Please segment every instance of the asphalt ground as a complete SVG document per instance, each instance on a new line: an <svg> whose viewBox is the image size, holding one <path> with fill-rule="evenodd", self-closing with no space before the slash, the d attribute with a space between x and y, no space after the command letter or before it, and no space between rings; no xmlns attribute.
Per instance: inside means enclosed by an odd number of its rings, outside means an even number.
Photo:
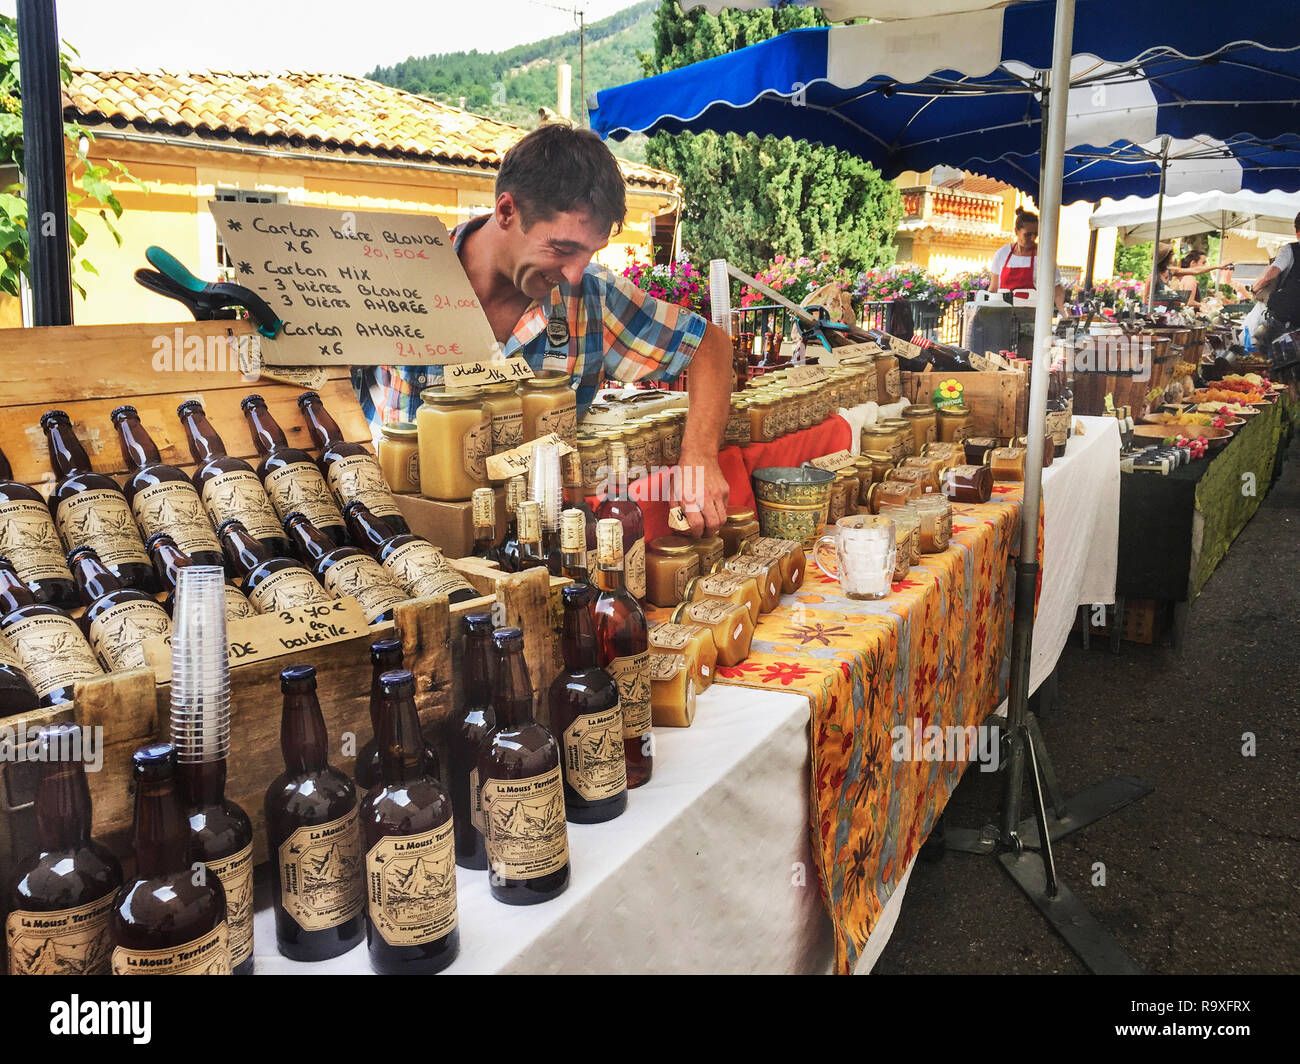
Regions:
<svg viewBox="0 0 1300 1064"><path fill-rule="evenodd" d="M1058 874L1143 970L1161 974L1299 973L1300 969L1300 684L1296 666L1300 639L1300 440L1293 441L1282 475L1190 609L1182 649L1126 643L1112 656L1106 639L1094 639L1088 651L1073 634L1059 662L1059 691L1055 706L1040 718L1046 744L1067 795L1116 774L1140 776L1156 786L1153 794L1055 844ZM929 973L994 974L1083 973L1086 969L994 859L949 851L936 863L917 862L893 937L874 969L877 974ZM968 771L947 807L946 826L979 827L996 818L1003 775ZM1253 735L1253 757L1243 751Z"/></svg>

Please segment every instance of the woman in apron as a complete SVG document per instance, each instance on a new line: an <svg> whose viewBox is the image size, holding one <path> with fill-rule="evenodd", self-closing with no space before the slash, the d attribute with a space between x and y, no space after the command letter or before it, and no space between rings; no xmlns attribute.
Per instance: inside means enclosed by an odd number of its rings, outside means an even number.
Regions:
<svg viewBox="0 0 1300 1064"><path fill-rule="evenodd" d="M1037 267L1037 244L1039 221L1037 214L1023 209L1017 209L1015 223L1016 242L998 249L991 263L995 291L1023 294L1031 299L1037 287L1036 273ZM1058 313L1064 313L1064 290L1058 269L1056 277L1054 300Z"/></svg>

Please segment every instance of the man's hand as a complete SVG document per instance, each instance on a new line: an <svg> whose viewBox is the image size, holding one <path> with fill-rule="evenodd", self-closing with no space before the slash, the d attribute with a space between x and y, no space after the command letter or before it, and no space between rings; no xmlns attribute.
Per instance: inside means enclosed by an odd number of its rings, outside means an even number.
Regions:
<svg viewBox="0 0 1300 1064"><path fill-rule="evenodd" d="M699 537L706 532L715 532L726 521L729 485L719 466L716 450L712 454L691 455L684 451L678 466L672 470L673 501L681 505L693 536Z"/></svg>

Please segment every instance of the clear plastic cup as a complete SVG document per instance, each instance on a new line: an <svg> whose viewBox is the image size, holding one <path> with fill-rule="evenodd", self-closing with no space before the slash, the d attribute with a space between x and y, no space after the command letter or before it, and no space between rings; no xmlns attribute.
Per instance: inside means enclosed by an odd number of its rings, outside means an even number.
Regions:
<svg viewBox="0 0 1300 1064"><path fill-rule="evenodd" d="M228 756L230 741L230 690L223 568L212 566L187 566L179 570L173 612L171 706L170 711L170 734L179 762L196 763L218 760Z"/></svg>

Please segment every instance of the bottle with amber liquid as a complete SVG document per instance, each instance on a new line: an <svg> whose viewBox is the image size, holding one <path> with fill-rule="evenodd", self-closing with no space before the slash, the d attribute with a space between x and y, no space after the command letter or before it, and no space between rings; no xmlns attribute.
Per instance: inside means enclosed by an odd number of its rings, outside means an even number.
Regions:
<svg viewBox="0 0 1300 1064"><path fill-rule="evenodd" d="M317 462L340 510L353 500L363 502L373 514L382 518L397 532L410 532L409 528L385 479L377 457L364 444L346 441L337 423L329 413L317 392L307 391L298 397L298 406L302 412L315 447L321 451Z"/></svg>
<svg viewBox="0 0 1300 1064"><path fill-rule="evenodd" d="M1053 458L1063 457L1066 452L1070 430L1070 413L1066 398L1065 372L1063 367L1053 367L1049 373L1048 397L1046 406L1045 427L1047 434L1051 437Z"/></svg>
<svg viewBox="0 0 1300 1064"><path fill-rule="evenodd" d="M155 637L172 633L170 614L150 595L125 586L103 565L94 550L88 547L78 547L69 552L68 563L74 574L85 609L81 623L101 664L108 673L145 666L144 643Z"/></svg>
<svg viewBox="0 0 1300 1064"><path fill-rule="evenodd" d="M48 440L51 464L58 478L48 504L61 537L67 549L86 545L96 550L100 557L124 585L149 593L158 591L157 580L127 500L117 482L110 477L93 471L85 449L75 435L70 418L64 411L52 410L42 416L40 423Z"/></svg>
<svg viewBox="0 0 1300 1064"><path fill-rule="evenodd" d="M541 503L531 500L520 503L518 512L519 532L519 551L517 572L533 568L547 568L547 562L542 543L541 518Z"/></svg>
<svg viewBox="0 0 1300 1064"><path fill-rule="evenodd" d="M620 523L622 542L622 564L627 592L639 603L644 603L646 596L646 574L644 517L640 506L631 496L629 489L626 445L616 440L609 445L609 458L611 474L607 493L595 511L597 520L615 519Z"/></svg>
<svg viewBox="0 0 1300 1064"><path fill-rule="evenodd" d="M558 574L573 580L575 584L593 586L593 581L588 563L585 516L580 510L570 509L563 512L561 516L561 572Z"/></svg>
<svg viewBox="0 0 1300 1064"><path fill-rule="evenodd" d="M41 707L73 702L76 682L104 675L103 671L81 628L67 613L55 606L37 602L32 593L20 579L7 557L0 557L0 632L16 654L22 670L34 691Z"/></svg>
<svg viewBox="0 0 1300 1064"><path fill-rule="evenodd" d="M261 457L257 473L281 521L285 521L290 513L299 512L305 515L334 546L343 546L349 543L342 514L319 469L306 452L289 446L284 432L270 412L262 396L254 394L243 397L240 404L248 424L252 441Z"/></svg>
<svg viewBox="0 0 1300 1064"><path fill-rule="evenodd" d="M549 900L564 892L570 879L565 806L558 745L550 732L533 718L533 689L524 657L523 634L519 628L509 627L495 630L492 638L496 654L496 677L492 705L496 725L477 756L478 795L475 812L485 837L491 896L511 905L531 905Z"/></svg>
<svg viewBox="0 0 1300 1064"><path fill-rule="evenodd" d="M471 500L474 544L470 555L501 565L503 559L502 551L496 542L496 500L494 490L488 487L474 489Z"/></svg>
<svg viewBox="0 0 1300 1064"><path fill-rule="evenodd" d="M372 665L372 680L369 703L369 713L372 726L372 736L361 748L357 755L354 776L355 786L364 794L379 786L382 778L382 763L380 745L379 707L382 699L380 680L383 673L401 669L403 662L402 642L399 636L389 636L372 641L370 645L370 657ZM437 753L431 744L425 742L425 764L429 774L440 777Z"/></svg>
<svg viewBox="0 0 1300 1064"><path fill-rule="evenodd" d="M199 875L190 861L189 827L177 788L175 751L169 744L153 744L138 749L132 756L132 771L135 788L134 847L137 874L120 890L113 910L112 927L115 943L112 953L113 975L175 974L198 975L228 975L232 973L226 898L223 885L216 874Z"/></svg>
<svg viewBox="0 0 1300 1064"><path fill-rule="evenodd" d="M454 811L456 864L466 868L481 870L488 867L484 837L474 812L477 796L477 762L480 749L495 726L492 672L493 668L492 625L491 613L469 613L464 617L465 641L461 710L449 719L444 731L450 761L447 779Z"/></svg>
<svg viewBox="0 0 1300 1064"><path fill-rule="evenodd" d="M452 604L479 597L479 592L455 569L448 563L441 551L426 540L411 533L394 533L385 521L372 515L362 502L354 501L345 508L345 514L354 542L367 551L405 592L408 598L413 599L445 594Z"/></svg>
<svg viewBox="0 0 1300 1064"><path fill-rule="evenodd" d="M595 606L595 629L598 665L613 677L619 688L628 788L634 788L649 782L653 770L653 751L651 690L649 672L650 661L647 618L640 605L625 587L623 564L623 526L611 518L599 521L597 527L597 586L601 590Z"/></svg>
<svg viewBox="0 0 1300 1064"><path fill-rule="evenodd" d="M508 479L506 488L507 529L501 548L502 558L500 563L503 570L511 573L519 571L518 507L527 498L527 483L524 477L518 476Z"/></svg>
<svg viewBox="0 0 1300 1064"><path fill-rule="evenodd" d="M408 670L390 670L380 677L379 731L382 766L382 784L363 799L360 814L365 840L365 873L368 922L366 935L371 968L378 974L435 974L453 962L459 951L453 804L428 763L416 709L414 677Z"/></svg>
<svg viewBox="0 0 1300 1064"><path fill-rule="evenodd" d="M121 866L110 849L92 840L92 803L81 756L81 727L69 721L42 727L39 734L39 775L34 808L39 850L19 862L6 902L5 935L9 975L108 975L113 944L111 920L116 895L123 882Z"/></svg>
<svg viewBox="0 0 1300 1064"><path fill-rule="evenodd" d="M149 552L163 588L168 593L163 605L168 615L174 615L175 595L181 569L197 564L178 547L174 539L166 533L160 532L146 539L146 548ZM228 581L223 585L227 621L255 616L257 612L242 592Z"/></svg>
<svg viewBox="0 0 1300 1064"><path fill-rule="evenodd" d="M0 633L0 720L10 716L28 712L38 707L38 698L34 689L24 670L16 651L4 635Z"/></svg>
<svg viewBox="0 0 1300 1064"><path fill-rule="evenodd" d="M566 816L575 823L596 823L612 819L624 813L627 802L627 781L619 687L606 671L597 666L595 633L589 606L590 588L582 584L563 588L564 619L562 634L562 650L565 667L552 683L549 694L550 727L561 747Z"/></svg>
<svg viewBox="0 0 1300 1064"><path fill-rule="evenodd" d="M222 522L238 520L272 557L291 557L293 553L291 542L284 534L280 520L257 474L246 460L227 454L225 444L207 419L202 404L194 399L179 404L177 414L186 433L191 454L196 464L192 479L212 522L219 530Z"/></svg>
<svg viewBox="0 0 1300 1064"><path fill-rule="evenodd" d="M122 487L142 535L146 538L160 532L167 532L196 564L221 566L224 561L217 536L196 489L188 476L177 467L163 463L158 448L141 422L135 406L123 405L112 410L111 419L117 431L122 454L130 474Z"/></svg>
<svg viewBox="0 0 1300 1064"><path fill-rule="evenodd" d="M285 527L298 545L300 556L313 567L314 575L335 598L354 597L360 603L368 622L372 624L393 619L395 605L410 598L380 564L362 550L351 546L337 546L302 513L295 511L286 516Z"/></svg>
<svg viewBox="0 0 1300 1064"><path fill-rule="evenodd" d="M563 512L577 511L583 515L586 541L586 549L590 551L595 549L595 513L586 500L583 490L582 461L580 452L576 449L561 457Z"/></svg>
<svg viewBox="0 0 1300 1064"><path fill-rule="evenodd" d="M291 665L280 672L284 702L281 729L281 746L286 769L268 788L264 805L273 876L274 910L278 949L285 957L301 961L321 961L348 951L360 942L364 934L363 850L355 787L349 778L327 762L328 739L316 692L316 669L309 665Z"/></svg>
<svg viewBox="0 0 1300 1064"><path fill-rule="evenodd" d="M64 548L45 499L35 488L14 480L11 465L0 449L0 541L20 576L38 601L66 609L75 609L79 603L76 586L66 565Z"/></svg>
<svg viewBox="0 0 1300 1064"><path fill-rule="evenodd" d="M332 598L306 567L289 557L272 556L259 539L255 539L238 519L229 519L221 524L217 530L230 565L242 579L242 590L258 613L266 614L315 603L328 603Z"/></svg>

